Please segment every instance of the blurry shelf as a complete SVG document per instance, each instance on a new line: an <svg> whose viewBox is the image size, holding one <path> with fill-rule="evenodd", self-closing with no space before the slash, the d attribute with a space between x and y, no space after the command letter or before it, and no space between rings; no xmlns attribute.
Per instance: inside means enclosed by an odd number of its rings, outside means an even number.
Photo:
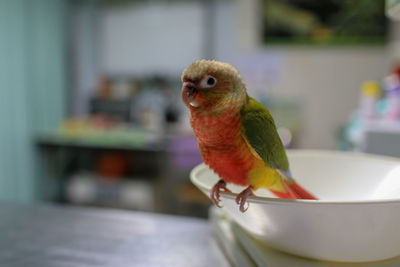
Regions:
<svg viewBox="0 0 400 267"><path fill-rule="evenodd" d="M102 136L93 137L87 134L64 135L56 134L39 135L36 140L40 163L40 197L44 200L56 202L95 206L108 206L131 209L205 217L207 208L210 203L200 192L189 185L189 171L193 166L198 164L201 160L194 137L188 136L165 136L158 138L151 136L143 138L143 133L139 134L140 142L110 141L110 137ZM119 176L114 180L106 181L99 176L108 175ZM82 173L89 173L88 177L78 178ZM147 192L144 197L143 192Z"/></svg>
<svg viewBox="0 0 400 267"><path fill-rule="evenodd" d="M55 146L91 148L117 149L120 150L130 150L134 149L155 151L160 150L165 150L169 140L162 138L158 135L146 132L122 132L118 133L94 132L83 134L60 134L56 133L52 134L41 134L36 137L36 144L43 146Z"/></svg>
<svg viewBox="0 0 400 267"><path fill-rule="evenodd" d="M93 139L91 135L73 135L49 134L38 136L36 142L39 151L41 184L39 193L42 200L71 203L68 192L71 181L77 173L89 172L95 175L74 181L83 185L83 190L89 190L92 196L90 201L84 201L77 204L108 206L114 202L117 206L122 203L118 194L122 191L123 198L132 204L132 199L141 194L134 190L134 181L125 179L121 176L119 181L112 181L106 182L100 178L96 177L97 173L104 173L111 172L137 176L144 177L154 191L155 184L162 181L166 172L167 164L168 140L164 138L155 138L149 134L147 138L143 133L132 134L128 142L124 139L116 141L115 135L111 138L104 135L100 135ZM162 193L159 200L146 201L150 206L140 205L136 209L154 210L159 211L163 209ZM132 205L125 203L130 208L136 208ZM121 160L125 161L122 165L118 164ZM125 194L127 188L133 189ZM128 185L126 189L122 184ZM95 200L97 197L104 198ZM137 136L139 141L135 142Z"/></svg>

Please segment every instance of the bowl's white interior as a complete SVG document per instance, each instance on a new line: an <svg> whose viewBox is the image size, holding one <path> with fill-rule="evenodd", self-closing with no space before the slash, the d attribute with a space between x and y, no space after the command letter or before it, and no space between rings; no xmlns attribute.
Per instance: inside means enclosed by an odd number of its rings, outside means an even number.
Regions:
<svg viewBox="0 0 400 267"><path fill-rule="evenodd" d="M400 199L400 160L392 158L352 153L329 151L318 151L295 150L288 151L288 155L292 174L296 181L323 201L366 201L388 199ZM220 179L212 171L199 171L196 175L196 181L208 191ZM257 196L273 196L266 190L261 189L255 192ZM236 193L240 192L244 188L236 186L229 185L229 188Z"/></svg>

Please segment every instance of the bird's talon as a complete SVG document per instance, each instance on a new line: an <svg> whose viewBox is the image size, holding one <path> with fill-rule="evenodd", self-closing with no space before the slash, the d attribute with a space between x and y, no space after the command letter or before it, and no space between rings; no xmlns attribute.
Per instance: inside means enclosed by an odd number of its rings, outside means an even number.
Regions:
<svg viewBox="0 0 400 267"><path fill-rule="evenodd" d="M219 180L219 182L215 184L211 191L211 196L210 194L211 199L214 204L215 205L220 208L223 207L219 204L221 201L220 196L220 192L221 188L224 192L231 192L226 186L226 185L225 181L221 180Z"/></svg>
<svg viewBox="0 0 400 267"><path fill-rule="evenodd" d="M240 210L242 213L248 210L250 204L248 202L242 202L240 206ZM245 207L243 206L247 203L247 207Z"/></svg>
<svg viewBox="0 0 400 267"><path fill-rule="evenodd" d="M237 204L239 205L239 210L242 212L246 212L249 207L249 203L247 203L247 206L246 208L245 205L249 196L253 195L253 190L252 192L253 187L251 186L247 187L247 188L237 195L236 199L235 199Z"/></svg>

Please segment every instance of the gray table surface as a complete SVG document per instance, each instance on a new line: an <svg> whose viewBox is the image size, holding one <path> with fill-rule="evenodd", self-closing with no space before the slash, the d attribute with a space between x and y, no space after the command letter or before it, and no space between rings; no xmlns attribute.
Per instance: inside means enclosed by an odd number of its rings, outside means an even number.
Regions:
<svg viewBox="0 0 400 267"><path fill-rule="evenodd" d="M52 205L38 205L34 206L9 204L2 203L0 207L0 266L27 267L60 267L95 267L110 266L115 267L130 266L229 266L228 262L219 248L212 234L208 221L199 219L135 212L90 208L71 207Z"/></svg>

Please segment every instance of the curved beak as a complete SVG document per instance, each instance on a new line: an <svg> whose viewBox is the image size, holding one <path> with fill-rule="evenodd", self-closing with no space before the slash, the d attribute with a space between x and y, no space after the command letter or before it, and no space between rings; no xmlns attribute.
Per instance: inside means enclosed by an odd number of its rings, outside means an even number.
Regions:
<svg viewBox="0 0 400 267"><path fill-rule="evenodd" d="M191 82L184 82L183 85L184 90L186 91L187 97L189 97L194 96L197 92L198 89L197 88L195 84Z"/></svg>
<svg viewBox="0 0 400 267"><path fill-rule="evenodd" d="M198 89L196 85L192 82L188 82L183 82L182 93L182 97L185 104L194 107L198 107L199 105L199 104L196 99L197 93L198 93Z"/></svg>

